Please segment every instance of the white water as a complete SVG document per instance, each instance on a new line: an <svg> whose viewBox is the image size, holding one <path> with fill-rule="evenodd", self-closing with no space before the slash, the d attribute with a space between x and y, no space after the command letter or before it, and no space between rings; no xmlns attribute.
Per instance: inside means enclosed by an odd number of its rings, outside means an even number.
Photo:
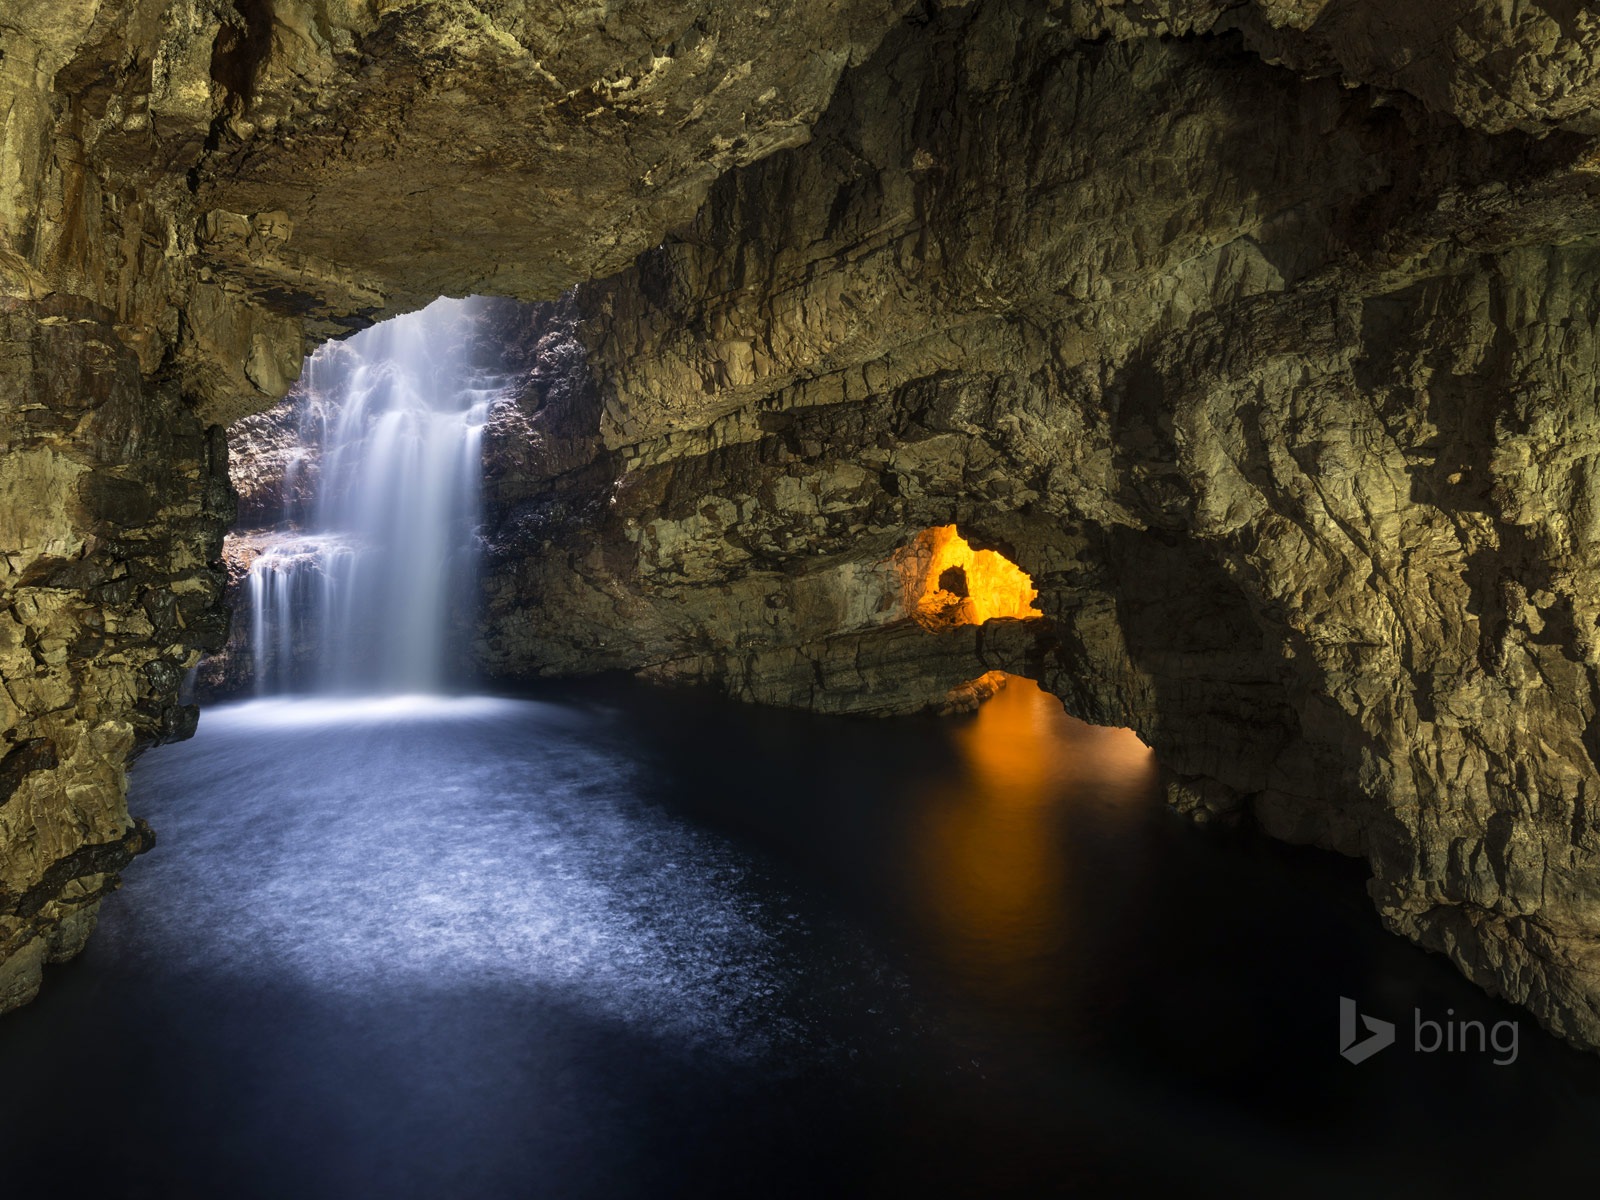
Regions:
<svg viewBox="0 0 1600 1200"><path fill-rule="evenodd" d="M480 519L481 438L489 404L506 382L474 363L472 326L478 306L469 300L441 299L419 312L391 320L317 351L308 361L299 441L321 455L320 483L310 513L291 513L305 528L271 544L252 561L248 582L254 675L258 694L283 693L307 684L317 691L407 692L439 690L451 670L451 632L470 607L477 562L477 525ZM291 495L299 462L292 462L285 478Z"/></svg>

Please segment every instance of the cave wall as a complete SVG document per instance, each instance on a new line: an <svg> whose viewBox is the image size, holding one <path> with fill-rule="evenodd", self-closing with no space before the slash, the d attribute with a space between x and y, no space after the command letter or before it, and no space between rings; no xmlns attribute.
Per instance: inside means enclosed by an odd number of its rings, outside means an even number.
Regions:
<svg viewBox="0 0 1600 1200"><path fill-rule="evenodd" d="M1273 834L1365 856L1382 917L1577 1042L1600 1046L1595 790L1594 417L1598 21L1574 4L1347 0L761 4L286 0L25 0L0 15L0 309L5 319L5 740L0 765L0 1009L32 994L42 961L81 946L98 896L151 836L126 813L122 774L131 753L194 727L177 694L184 672L222 639L220 535L232 516L221 424L267 408L290 387L307 346L447 293L489 292L552 303L521 319L542 352L523 397L497 414L489 463L490 555L478 658L500 677L621 667L818 710L899 711L952 682L998 667L1038 677L1081 717L1134 727L1159 752L1179 808L1217 818L1249 811ZM892 561L918 529L952 522L1032 573L1045 617L934 633L898 617Z"/></svg>
<svg viewBox="0 0 1600 1200"><path fill-rule="evenodd" d="M507 444L567 434L562 453L491 455L498 549L488 581L483 661L501 676L616 666L717 685L748 699L841 711L887 711L926 702L954 676L999 668L1038 678L1082 718L1135 728L1164 762L1174 804L1206 820L1250 813L1272 835L1367 858L1382 919L1580 1043L1599 1036L1596 777L1588 732L1595 704L1593 352L1600 309L1591 144L1576 132L1494 127L1492 138L1408 95L1265 64L1241 27L1183 39L1087 40L1032 6L992 3L905 25L843 82L809 143L724 176L696 217L618 276L577 289L556 361L586 357L574 400L532 396ZM951 521L1032 573L1048 620L983 626L957 645L853 613L870 574L918 529Z"/></svg>
<svg viewBox="0 0 1600 1200"><path fill-rule="evenodd" d="M271 407L294 382L308 346L450 294L483 291L550 299L578 280L617 269L696 208L718 173L803 138L845 68L870 52L904 6L875 0L740 7L650 0L617 4L319 0L19 0L0 9L0 411L5 415L0 464L0 660L5 686L0 764L0 1012L34 995L44 960L74 954L92 928L96 899L153 836L126 811L125 765L140 749L193 731L197 711L178 702L186 673L227 639L221 537L234 516L222 425Z"/></svg>
<svg viewBox="0 0 1600 1200"><path fill-rule="evenodd" d="M0 581L5 591L0 613L0 714L8 734L0 758L0 1009L31 996L44 961L74 955L92 928L99 900L131 857L151 845L150 829L129 819L124 798L125 764L137 748L192 733L198 710L177 702L180 682L200 649L220 646L227 619L220 605L223 578L211 562L233 508L220 429L207 430L171 385L146 387L135 355L106 328L104 311L59 300L25 306L1 299L0 409L7 417L7 450L0 462Z"/></svg>

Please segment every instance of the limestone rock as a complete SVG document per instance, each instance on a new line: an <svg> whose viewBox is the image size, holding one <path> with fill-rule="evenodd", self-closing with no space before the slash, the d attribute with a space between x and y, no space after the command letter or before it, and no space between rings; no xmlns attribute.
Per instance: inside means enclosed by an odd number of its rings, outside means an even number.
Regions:
<svg viewBox="0 0 1600 1200"><path fill-rule="evenodd" d="M194 727L178 689L202 650L223 643L221 534L233 517L222 423L266 410L290 388L308 340L334 336L447 292L487 291L547 304L503 313L495 336L529 348L526 388L497 411L488 443L489 563L476 656L500 677L621 668L825 711L895 712L945 703L951 687L1000 669L1038 678L1080 718L1134 727L1175 777L1180 807L1252 817L1274 835L1363 856L1382 919L1581 1045L1600 1046L1600 834L1594 742L1600 615L1593 364L1600 328L1596 23L1579 5L1481 0L1173 0L720 6L681 0L400 3L26 0L0 14L0 411L5 412L0 477L0 779L0 1008L31 995L42 963L81 944L98 898L147 839L125 810L122 772L135 750ZM923 531L948 524L1029 572L1042 616L931 630L918 622L905 559ZM287 444L269 421L238 434L253 521Z"/></svg>
<svg viewBox="0 0 1600 1200"><path fill-rule="evenodd" d="M734 695L827 708L880 711L882 683L943 697L940 653L926 653L926 675L836 673L817 638L865 656L860 613L889 590L865 582L924 528L948 523L1015 559L1034 579L1045 618L973 652L981 665L1039 677L1080 718L1134 727L1175 777L1178 807L1228 820L1247 810L1272 835L1366 858L1383 918L1577 1042L1600 1045L1600 985L1590 965L1600 932L1600 845L1592 815L1597 595L1589 493L1596 437L1584 368L1599 327L1596 182L1582 138L1509 132L1492 95L1476 110L1272 68L1251 52L1261 28L1198 39L1088 42L1030 5L988 4L893 33L874 59L848 74L809 143L723 177L696 218L615 278L580 288L574 300L593 398L574 421L600 435L580 467L504 475L482 655L500 673L651 665L652 674L717 681ZM1554 107L1531 125L1583 127Z"/></svg>

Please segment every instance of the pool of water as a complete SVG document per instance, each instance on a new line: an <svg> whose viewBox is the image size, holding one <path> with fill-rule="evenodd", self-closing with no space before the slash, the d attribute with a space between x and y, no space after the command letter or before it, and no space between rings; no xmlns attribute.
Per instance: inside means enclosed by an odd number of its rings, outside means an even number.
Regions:
<svg viewBox="0 0 1600 1200"><path fill-rule="evenodd" d="M1228 1186L1237 1195L1471 1195L1583 1181L1600 1115L1600 1059L1570 1050L1430 956L1380 931L1355 862L1186 823L1159 804L1151 756L1132 734L1077 723L1020 680L970 718L876 721L818 718L611 682L508 697L258 701L208 710L193 741L152 751L134 768L130 806L157 826L160 844L131 868L85 955L51 973L39 1002L0 1023L0 1196L444 1197L1058 1193ZM1416 1012L1428 1019L1518 1023L1515 1061L1489 1053L1416 1051ZM1338 997L1399 1025L1397 1044L1357 1066L1338 1055Z"/></svg>

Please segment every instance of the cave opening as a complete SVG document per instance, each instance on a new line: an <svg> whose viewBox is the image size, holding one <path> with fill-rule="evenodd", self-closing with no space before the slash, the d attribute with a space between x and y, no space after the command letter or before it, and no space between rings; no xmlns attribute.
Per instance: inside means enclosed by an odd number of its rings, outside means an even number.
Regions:
<svg viewBox="0 0 1600 1200"><path fill-rule="evenodd" d="M974 549L953 524L924 529L912 540L904 558L906 575L916 586L915 614L918 621L929 628L979 624L998 618L1025 619L1044 616L1036 604L1038 592L1031 578L1021 567L996 550Z"/></svg>
<svg viewBox="0 0 1600 1200"><path fill-rule="evenodd" d="M487 353L480 336L485 300L442 298L415 312L386 320L345 339L326 342L307 357L300 381L278 407L234 425L231 475L241 497L240 526L230 533L224 547L235 615L229 645L200 668L208 694L280 695L309 691L355 693L432 692L471 684L462 649L476 603L483 435L490 405L514 385Z"/></svg>
<svg viewBox="0 0 1600 1200"><path fill-rule="evenodd" d="M735 1192L966 1194L1092 1189L1361 1194L1425 1173L1440 1191L1566 1188L1600 1113L1593 1058L1567 1071L1551 1038L1600 1049L1600 443L1590 380L1600 349L1600 23L1571 1L1161 3L714 4L284 0L16 1L0 22L0 1013L45 1000L0 1022L0 1158L17 1195L644 1195L690 1180ZM416 345L372 321L441 295L482 289L547 302L484 333L481 298ZM1522 1058L1489 1060L1484 1031L1520 1022ZM262 414L327 336L288 415ZM510 371L479 354L509 330L530 353ZM795 1178L826 1158L841 1179Z"/></svg>

